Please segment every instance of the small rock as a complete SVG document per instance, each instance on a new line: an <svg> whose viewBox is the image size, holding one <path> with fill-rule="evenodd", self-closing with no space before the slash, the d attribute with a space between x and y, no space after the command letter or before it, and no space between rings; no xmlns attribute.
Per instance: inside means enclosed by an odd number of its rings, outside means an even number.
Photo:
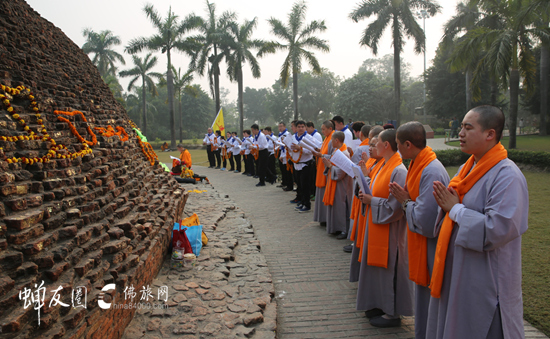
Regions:
<svg viewBox="0 0 550 339"><path fill-rule="evenodd" d="M262 314L258 312L257 312L255 313L254 313L247 315L243 318L243 322L245 326L250 326L250 325L258 323L263 322L264 319Z"/></svg>
<svg viewBox="0 0 550 339"><path fill-rule="evenodd" d="M173 333L176 334L196 334L197 330L197 324L195 323L190 323L186 324L180 325L174 328Z"/></svg>
<svg viewBox="0 0 550 339"><path fill-rule="evenodd" d="M180 303L179 306L178 306L181 311L185 312L189 312L193 309L193 305L187 302L182 302L184 303Z"/></svg>
<svg viewBox="0 0 550 339"><path fill-rule="evenodd" d="M252 305L249 305L247 309L247 313L253 313L260 312L263 310L260 307L254 304L250 304Z"/></svg>
<svg viewBox="0 0 550 339"><path fill-rule="evenodd" d="M197 288L200 286L197 283L193 282L189 282L184 285L190 288Z"/></svg>
<svg viewBox="0 0 550 339"><path fill-rule="evenodd" d="M150 321L147 326L147 331L153 331L158 330L161 325L161 320L159 319L154 319Z"/></svg>
<svg viewBox="0 0 550 339"><path fill-rule="evenodd" d="M169 307L173 307L178 305L178 303L173 301L167 301L165 304Z"/></svg>
<svg viewBox="0 0 550 339"><path fill-rule="evenodd" d="M238 335L248 337L248 338L255 334L255 328L248 328L243 326L239 326L235 331L237 334Z"/></svg>
<svg viewBox="0 0 550 339"><path fill-rule="evenodd" d="M205 289L209 289L211 288L211 284L208 282L203 282L199 284L199 286Z"/></svg>
<svg viewBox="0 0 550 339"><path fill-rule="evenodd" d="M208 309L198 306L200 307L194 307L192 315L194 317L204 316L210 313Z"/></svg>
<svg viewBox="0 0 550 339"><path fill-rule="evenodd" d="M154 309L152 313L151 312L151 317L163 317L164 315L164 310L162 309Z"/></svg>
<svg viewBox="0 0 550 339"><path fill-rule="evenodd" d="M233 312L238 313L245 312L246 309L243 307L237 305L231 304L232 305L228 305L228 309Z"/></svg>
<svg viewBox="0 0 550 339"><path fill-rule="evenodd" d="M178 294L173 297L173 301L177 303L179 303L189 300L182 294Z"/></svg>
<svg viewBox="0 0 550 339"><path fill-rule="evenodd" d="M189 289L189 288L183 285L174 285L173 288L178 291L188 291Z"/></svg>
<svg viewBox="0 0 550 339"><path fill-rule="evenodd" d="M267 304L265 300L259 297L257 299L256 297L253 301L256 305L263 309L265 309L265 308Z"/></svg>
<svg viewBox="0 0 550 339"><path fill-rule="evenodd" d="M199 295L203 295L208 293L209 291L210 290L199 288L197 288L196 291Z"/></svg>
<svg viewBox="0 0 550 339"><path fill-rule="evenodd" d="M220 331L221 327L221 325L217 323L211 323L213 322L206 324L200 331L201 334L204 334L214 336Z"/></svg>

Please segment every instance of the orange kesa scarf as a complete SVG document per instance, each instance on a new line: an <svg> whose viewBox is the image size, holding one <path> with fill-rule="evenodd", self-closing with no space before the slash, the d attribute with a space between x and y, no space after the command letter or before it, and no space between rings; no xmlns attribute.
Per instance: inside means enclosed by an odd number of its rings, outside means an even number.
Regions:
<svg viewBox="0 0 550 339"><path fill-rule="evenodd" d="M316 187L322 188L326 186L326 178L324 174L325 167L323 162L320 158L317 162L316 185ZM325 138L321 147L320 152L322 155L328 154L328 146L331 140L334 131L332 131L329 136Z"/></svg>
<svg viewBox="0 0 550 339"><path fill-rule="evenodd" d="M327 183L323 200L324 205L328 206L332 206L334 201L336 187L337 183L336 181L331 179L330 174L328 174L327 177ZM347 147L344 143L341 148L338 149L343 152L347 150Z"/></svg>

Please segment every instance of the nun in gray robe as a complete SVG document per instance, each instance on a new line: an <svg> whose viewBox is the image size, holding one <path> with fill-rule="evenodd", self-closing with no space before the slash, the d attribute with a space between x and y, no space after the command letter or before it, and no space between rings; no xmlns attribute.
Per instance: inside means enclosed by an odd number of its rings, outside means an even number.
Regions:
<svg viewBox="0 0 550 339"><path fill-rule="evenodd" d="M448 339L457 338L481 339L490 338L503 338L507 339L524 338L522 293L521 246L521 236L528 228L528 219L529 197L525 178L515 163L508 159L504 159L487 172L464 196L462 203L465 207L461 216L456 218L448 249L440 298L430 298L426 338ZM445 214L441 210L438 216L436 232L438 232Z"/></svg>
<svg viewBox="0 0 550 339"><path fill-rule="evenodd" d="M316 188L314 211L313 220L316 222L322 223L327 221L326 217L327 215L327 209L323 202L324 194L326 186L321 188L317 187ZM332 141L329 141L327 152L330 154L333 152ZM326 170L323 174L326 181ZM318 157L317 161L322 161L322 159ZM315 167L315 171L317 170Z"/></svg>
<svg viewBox="0 0 550 339"><path fill-rule="evenodd" d="M348 228L350 223L349 219L351 211L352 192L353 178L348 175L343 171L335 166L333 166L329 169L325 169L326 174L331 176L331 179L336 181L336 185L334 201L332 206L325 206L327 212L326 216L327 220L327 233L332 234L339 232L348 234ZM346 149L343 153L349 157L349 153Z"/></svg>
<svg viewBox="0 0 550 339"><path fill-rule="evenodd" d="M368 243L368 219L367 222L359 278L357 297L357 310L369 310L378 308L388 315L393 316L401 315L410 316L414 314L414 283L409 279L407 246L406 233L407 227L401 204L390 194L388 199L373 197L371 202L372 216L372 222L378 224L389 224L389 251L387 268L371 266L367 265ZM392 171L390 182L397 182L402 188L405 184L407 172L405 166L401 164ZM373 181L376 185L377 176Z"/></svg>
<svg viewBox="0 0 550 339"><path fill-rule="evenodd" d="M408 203L405 213L408 227L410 231L421 235L427 238L427 244L428 250L427 255L429 272L431 277L437 241L437 235L435 231L435 224L438 214L438 206L433 193L433 182L438 181L447 186L450 179L446 170L439 160L435 159L424 168L421 175L419 189L419 195L416 200ZM415 284L415 338L426 338L426 327L428 315L428 308L430 300L430 291L428 287Z"/></svg>

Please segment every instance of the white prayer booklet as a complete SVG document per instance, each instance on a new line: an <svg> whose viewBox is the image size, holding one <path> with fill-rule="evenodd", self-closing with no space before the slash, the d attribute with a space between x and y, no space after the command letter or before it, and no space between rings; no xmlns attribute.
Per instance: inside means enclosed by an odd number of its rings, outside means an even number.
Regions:
<svg viewBox="0 0 550 339"><path fill-rule="evenodd" d="M353 167L354 177L359 185L361 191L365 194L372 195L366 179L362 172L361 168L357 165L353 165Z"/></svg>
<svg viewBox="0 0 550 339"><path fill-rule="evenodd" d="M348 175L351 177L354 177L353 167L354 165L352 161L341 151L338 149L331 158L330 160L332 164L336 166L342 170Z"/></svg>
<svg viewBox="0 0 550 339"><path fill-rule="evenodd" d="M239 138L235 138L235 139L239 144L240 146L242 143L242 142Z"/></svg>
<svg viewBox="0 0 550 339"><path fill-rule="evenodd" d="M179 158L172 156L170 156L171 159L181 161Z"/></svg>
<svg viewBox="0 0 550 339"><path fill-rule="evenodd" d="M321 148L316 146L318 145L310 140L312 139L303 138L302 141L303 142L309 146L314 149L319 149Z"/></svg>
<svg viewBox="0 0 550 339"><path fill-rule="evenodd" d="M311 146L304 142L304 140L302 140L298 145L310 151L311 152L315 152L315 149Z"/></svg>
<svg viewBox="0 0 550 339"><path fill-rule="evenodd" d="M278 138L271 136L266 136L270 139L271 139L274 144L274 145L283 146L284 146L284 144L278 141Z"/></svg>
<svg viewBox="0 0 550 339"><path fill-rule="evenodd" d="M303 139L306 139L306 143L307 142L316 148L321 148L322 144L321 142L309 134L306 134L305 138Z"/></svg>

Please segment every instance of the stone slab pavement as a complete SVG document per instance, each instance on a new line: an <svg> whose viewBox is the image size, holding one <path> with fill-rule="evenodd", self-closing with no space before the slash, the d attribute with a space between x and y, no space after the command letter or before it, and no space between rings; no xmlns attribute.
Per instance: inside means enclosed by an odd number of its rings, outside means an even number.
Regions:
<svg viewBox="0 0 550 339"><path fill-rule="evenodd" d="M312 221L313 213L299 213L294 210L294 206L288 202L295 197L295 192L285 192L273 185L268 184L264 187L256 187L257 179L239 174L196 166L194 169L196 173L207 176L215 189L228 195L245 214L246 219L250 222L261 245L261 253L265 256L275 289L275 298L277 302L277 338L414 338L414 320L411 316L403 320L402 327L386 329L373 328L368 322L363 312L356 312L355 305L357 284L348 282L350 255L342 251L342 246L349 244L348 240L338 240L333 236L327 234L325 228ZM547 338L541 333L525 322L526 338Z"/></svg>

